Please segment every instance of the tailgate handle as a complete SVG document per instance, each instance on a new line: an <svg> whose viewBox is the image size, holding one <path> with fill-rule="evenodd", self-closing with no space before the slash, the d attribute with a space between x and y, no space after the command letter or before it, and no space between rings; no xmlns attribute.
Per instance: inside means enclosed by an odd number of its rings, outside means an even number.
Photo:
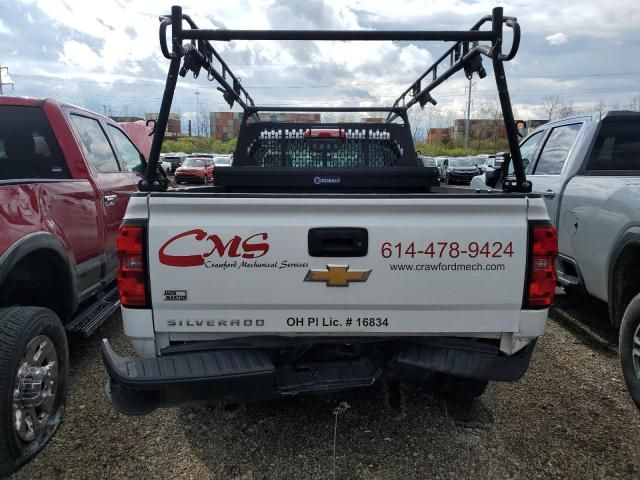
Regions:
<svg viewBox="0 0 640 480"><path fill-rule="evenodd" d="M366 256L368 252L368 232L366 228L344 227L311 228L308 233L308 243L309 255L315 257L359 257Z"/></svg>

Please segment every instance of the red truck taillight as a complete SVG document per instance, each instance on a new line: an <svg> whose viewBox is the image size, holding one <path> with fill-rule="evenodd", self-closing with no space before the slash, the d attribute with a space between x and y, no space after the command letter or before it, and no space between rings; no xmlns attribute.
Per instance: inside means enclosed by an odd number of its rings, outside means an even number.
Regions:
<svg viewBox="0 0 640 480"><path fill-rule="evenodd" d="M118 282L119 295L122 306L127 307L136 307L138 308L147 306L146 284L146 268L144 241L145 228L141 225L134 225L124 223L119 229L116 245L117 254L119 259Z"/></svg>
<svg viewBox="0 0 640 480"><path fill-rule="evenodd" d="M557 232L554 226L546 223L531 223L529 238L530 245L529 250L528 277L525 308L532 309L539 309L548 308L553 301L557 278L555 264L555 260L558 253L558 241Z"/></svg>

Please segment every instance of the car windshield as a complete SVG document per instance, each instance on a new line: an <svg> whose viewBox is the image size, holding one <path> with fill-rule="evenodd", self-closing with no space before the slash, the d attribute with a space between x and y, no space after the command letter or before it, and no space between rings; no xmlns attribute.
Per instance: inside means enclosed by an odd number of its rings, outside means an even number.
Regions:
<svg viewBox="0 0 640 480"><path fill-rule="evenodd" d="M231 157L225 157L222 156L218 157L214 157L214 159L213 160L215 165L231 165Z"/></svg>
<svg viewBox="0 0 640 480"><path fill-rule="evenodd" d="M422 160L423 166L428 167L434 167L436 166L436 162L433 158L427 157L422 157Z"/></svg>
<svg viewBox="0 0 640 480"><path fill-rule="evenodd" d="M476 159L465 157L461 157L463 158L450 158L449 161L449 166L456 167L475 167L477 163L478 163Z"/></svg>
<svg viewBox="0 0 640 480"><path fill-rule="evenodd" d="M192 158L188 158L183 162L182 166L189 167L204 167L205 163L203 159Z"/></svg>

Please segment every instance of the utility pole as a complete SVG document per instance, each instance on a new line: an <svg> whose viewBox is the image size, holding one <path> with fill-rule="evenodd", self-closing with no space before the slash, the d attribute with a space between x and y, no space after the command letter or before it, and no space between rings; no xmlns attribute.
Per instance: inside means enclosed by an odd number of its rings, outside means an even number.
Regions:
<svg viewBox="0 0 640 480"><path fill-rule="evenodd" d="M188 120L188 136L191 137L192 135L192 121L190 120Z"/></svg>
<svg viewBox="0 0 640 480"><path fill-rule="evenodd" d="M466 114L465 131L465 141L464 146L465 150L468 146L468 143L470 123L471 96L472 82L472 76L469 77L468 95L467 110Z"/></svg>
<svg viewBox="0 0 640 480"><path fill-rule="evenodd" d="M11 85L13 92L14 84L11 82L3 83L2 76L2 70L6 70L7 77L9 74L8 67L6 66L1 66L0 64L0 96L3 95L3 86L6 85Z"/></svg>
<svg viewBox="0 0 640 480"><path fill-rule="evenodd" d="M201 92L197 91L195 92L196 98L196 122L197 136L200 136L200 131L199 112L199 97L200 93Z"/></svg>

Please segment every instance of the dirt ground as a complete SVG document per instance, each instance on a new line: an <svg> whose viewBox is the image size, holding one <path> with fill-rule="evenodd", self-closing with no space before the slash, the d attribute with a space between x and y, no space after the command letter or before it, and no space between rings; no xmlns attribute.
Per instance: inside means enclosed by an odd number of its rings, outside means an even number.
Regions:
<svg viewBox="0 0 640 480"><path fill-rule="evenodd" d="M559 478L640 478L640 414L627 396L618 364L616 334L606 325L606 310L600 305L561 304L562 308L553 310L546 334L538 342L529 371L521 381L513 384L492 384L482 398L470 407L448 402L433 396L428 385L389 381L370 388L332 395L302 397L251 404L239 407L211 406L161 410L144 417L127 417L114 412L103 395L106 377L98 351L100 337L108 337L119 353L130 351L118 315L91 339L72 342L72 376L65 424L42 454L15 475L14 479L95 478L202 478L248 480L259 479L334 479L333 440L337 406L345 402L349 408L337 417L335 479L447 479L484 478L507 479ZM577 315L589 316L585 330L571 325Z"/></svg>

